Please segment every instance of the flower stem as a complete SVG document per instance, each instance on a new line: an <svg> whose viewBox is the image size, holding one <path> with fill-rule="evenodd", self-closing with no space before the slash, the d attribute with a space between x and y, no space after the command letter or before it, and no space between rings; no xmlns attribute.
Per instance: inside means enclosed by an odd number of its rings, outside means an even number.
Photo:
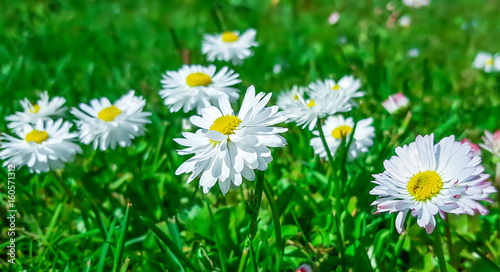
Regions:
<svg viewBox="0 0 500 272"><path fill-rule="evenodd" d="M446 263L444 256L442 245L442 241L440 232L438 228L437 227L434 231L434 251L438 258L438 261L440 269L441 272L447 272Z"/></svg>
<svg viewBox="0 0 500 272"><path fill-rule="evenodd" d="M216 224L214 216L208 200L206 197L204 197L206 205L210 215L211 223L215 236L218 250L218 254L220 259L222 270L223 272L227 272L226 264L225 261L226 261L223 255L221 244L218 231L217 224Z"/></svg>
<svg viewBox="0 0 500 272"><path fill-rule="evenodd" d="M322 126L321 118L318 118L317 123L317 127L324 147L331 167L333 171L334 177L329 179L327 188L329 192L329 196L332 197L333 192L335 192L335 199L333 207L333 215L336 227L335 226L336 231L337 241L340 256L341 266L341 270L344 271L344 246L342 236L340 230L341 223L339 219L341 208L340 210L341 198L341 192L342 190L337 177L337 168L335 164L334 160L329 147L326 140Z"/></svg>
<svg viewBox="0 0 500 272"><path fill-rule="evenodd" d="M449 253L450 258L450 262L453 267L454 265L454 261L453 250L452 239L450 231L449 220L448 221L448 216L445 212L445 216L444 219L446 223L445 226L445 231L447 239L448 255Z"/></svg>
<svg viewBox="0 0 500 272"><path fill-rule="evenodd" d="M269 186L265 180L264 181L264 192L268 201L270 205L273 219L274 223L275 232L276 240L277 253L276 260L276 271L278 272L282 270L280 270L283 252L283 248L282 242L280 222L280 218L277 207L272 194Z"/></svg>

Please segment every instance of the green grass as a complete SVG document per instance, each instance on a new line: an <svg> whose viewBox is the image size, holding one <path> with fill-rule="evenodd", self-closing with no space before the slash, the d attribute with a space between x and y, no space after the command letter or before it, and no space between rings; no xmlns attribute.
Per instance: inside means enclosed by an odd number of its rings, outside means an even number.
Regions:
<svg viewBox="0 0 500 272"><path fill-rule="evenodd" d="M404 236L399 236L394 226L395 214L372 214L376 210L369 205L376 198L367 193L373 187L371 174L383 172L383 161L391 156L395 147L413 141L415 136L434 132L437 139L450 135L479 142L484 130L500 129L500 76L472 69L472 62L477 51L499 52L500 21L498 1L476 0L433 0L430 6L415 10L403 6L400 1L391 1L400 13L411 15L412 23L409 28L385 27L391 12L386 9L387 1L254 0L122 1L23 1L7 0L0 4L0 120L20 109L19 100L25 97L34 102L42 90L67 98L67 106L76 106L102 95L114 100L133 88L147 99L146 110L153 113L146 135L134 141L133 146L105 152L95 151L87 146L75 162L52 174L30 174L25 167L16 172L18 220L16 265L8 267L4 257L0 259L2 271L164 271L222 271L221 257L228 271L255 271L254 262L264 271L276 271L280 247L284 248L280 271L294 271L303 263L311 264L317 271L340 270L341 262L354 271L438 271L432 235L427 235L413 217ZM347 177L343 182L341 222L340 232L344 241L345 257L340 260L332 214L332 201L325 192L331 172L327 163L315 156L308 142L312 134L288 123L287 147L273 150L273 161L264 175L270 189L263 197L255 236L250 247L248 237L253 219L245 210L256 182L244 181L242 186L223 197L216 185L205 198L196 181L186 185L187 175L175 176L175 169L187 158L177 155L178 145L171 140L180 136L182 118L191 116L183 113L169 113L159 95L161 77L165 70L177 70L184 63L170 35L174 31L183 50L188 50L191 63L209 64L200 53L202 35L228 29L244 30L251 27L257 29L258 47L254 49L254 56L235 68L243 82L237 86L242 92L252 84L259 91L278 93L294 84L305 85L314 80L351 74L361 79L367 95L360 100L360 107L349 114L361 118L374 117L376 132L375 144L365 156L345 165ZM436 231L441 231L448 271L496 271L500 262L499 208L497 202L487 205L491 212L486 216L449 215L453 256L448 250L444 224L439 219ZM412 101L412 118L406 129L400 130L402 118L389 115L380 105L387 95L403 91ZM6 211L7 189L0 185L2 223L0 248L4 253L7 245ZM494 174L495 169L490 154L483 152L483 164L487 173ZM340 11L340 22L333 26L326 24L329 13ZM280 218L281 245L276 243L276 216ZM407 53L413 47L420 48L420 56L411 59ZM1 185L7 180L7 169L1 168ZM280 74L272 73L274 64L284 66ZM474 22L471 27L462 30L462 24ZM272 214L270 205L275 205L279 214ZM1 122L0 131L6 131L6 124ZM226 64L217 61L218 68ZM266 197L272 194L274 202Z"/></svg>

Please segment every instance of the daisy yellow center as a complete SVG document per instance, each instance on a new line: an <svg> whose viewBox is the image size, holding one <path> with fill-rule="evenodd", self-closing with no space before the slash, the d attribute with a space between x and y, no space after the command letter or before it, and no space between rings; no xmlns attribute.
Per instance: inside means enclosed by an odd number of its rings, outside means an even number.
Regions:
<svg viewBox="0 0 500 272"><path fill-rule="evenodd" d="M316 106L315 102L313 99L311 100L310 101L307 105L310 109L312 106Z"/></svg>
<svg viewBox="0 0 500 272"><path fill-rule="evenodd" d="M297 94L295 95L294 95L293 99L295 100L299 100L299 98Z"/></svg>
<svg viewBox="0 0 500 272"><path fill-rule="evenodd" d="M217 131L225 135L228 135L233 134L234 131L242 121L237 117L233 115L229 115L222 116L216 119L212 125L213 126L210 126L209 130L212 130Z"/></svg>
<svg viewBox="0 0 500 272"><path fill-rule="evenodd" d="M30 109L30 112L35 113L35 114L38 113L39 109L40 111L40 106L36 104L34 106L33 104L33 109Z"/></svg>
<svg viewBox="0 0 500 272"><path fill-rule="evenodd" d="M120 109L113 105L109 107L107 107L105 108L98 113L98 118L102 120L107 122L112 121L122 112Z"/></svg>
<svg viewBox="0 0 500 272"><path fill-rule="evenodd" d="M198 72L196 72L191 74L186 77L186 82L190 87L203 86L207 86L211 84L212 82L212 78L208 75L204 73Z"/></svg>
<svg viewBox="0 0 500 272"><path fill-rule="evenodd" d="M234 33L235 32L229 31L227 31L222 34L222 41L225 42L230 43L234 42L238 40L239 36Z"/></svg>
<svg viewBox="0 0 500 272"><path fill-rule="evenodd" d="M343 125L334 129L331 134L333 138L340 139L346 136L354 130L349 126L345 125Z"/></svg>
<svg viewBox="0 0 500 272"><path fill-rule="evenodd" d="M340 89L340 86L336 84L336 85L331 88L331 89L336 91Z"/></svg>
<svg viewBox="0 0 500 272"><path fill-rule="evenodd" d="M33 141L34 142L38 144L39 144L47 140L49 137L48 133L45 131L39 131L35 129L34 128L31 132L26 135L25 139L28 143Z"/></svg>
<svg viewBox="0 0 500 272"><path fill-rule="evenodd" d="M443 183L441 178L439 174L434 171L428 170L424 172L420 172L412 177L408 183L407 189L412 196L418 201L426 201L438 195L438 193L443 189Z"/></svg>
<svg viewBox="0 0 500 272"><path fill-rule="evenodd" d="M485 63L487 65L493 65L494 63L494 59L492 58L490 58L486 60Z"/></svg>

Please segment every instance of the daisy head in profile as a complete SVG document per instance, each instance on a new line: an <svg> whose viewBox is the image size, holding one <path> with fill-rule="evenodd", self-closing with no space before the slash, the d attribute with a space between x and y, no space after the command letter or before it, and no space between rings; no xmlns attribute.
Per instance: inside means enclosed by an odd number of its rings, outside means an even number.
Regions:
<svg viewBox="0 0 500 272"><path fill-rule="evenodd" d="M487 131L483 132L486 134L482 137L484 143L479 144L481 147L489 152L495 157L499 159L500 159L500 130L498 130L494 133L489 132L491 131Z"/></svg>
<svg viewBox="0 0 500 272"><path fill-rule="evenodd" d="M354 121L352 117L345 118L341 115L335 115L327 118L323 127L327 144L330 150L331 154L335 154L336 151L341 144L343 139L350 137L350 134L354 132L353 139L348 152L348 159L352 160L359 156L360 153L366 153L373 144L373 139L375 136L375 129L371 125L373 122L373 118L369 118L358 121L356 127L355 126ZM319 155L322 158L328 159L327 157L327 153L317 130L312 132L316 137L311 139L310 143L314 150L314 153Z"/></svg>
<svg viewBox="0 0 500 272"><path fill-rule="evenodd" d="M65 163L73 161L75 154L82 152L80 146L73 142L76 138L78 134L69 132L72 124L61 119L54 121L50 119L47 122L40 119L33 125L25 125L18 132L16 137L8 135L4 133L0 138L0 159L5 160L4 166L12 164L18 167L27 166L31 172L39 173L51 170L63 168Z"/></svg>
<svg viewBox="0 0 500 272"><path fill-rule="evenodd" d="M195 109L199 115L202 109L217 103L219 96L224 95L232 102L236 101L239 97L239 90L233 86L241 82L237 73L225 67L217 72L215 65L210 65L206 67L199 65L184 65L177 71L167 71L162 80L162 89L159 93L164 100L165 105L169 106L170 112L176 112L182 109L185 113Z"/></svg>
<svg viewBox="0 0 500 272"><path fill-rule="evenodd" d="M476 211L482 214L488 213L487 209L477 201L492 201L488 198L489 194L496 191L488 180L489 175L483 174L484 168L480 165L481 157L471 155L471 149L469 145L455 141L454 135L444 138L438 143L434 145L434 134L423 136L418 136L414 142L395 149L396 155L384 162L385 169L383 173L374 175L376 187L370 191L371 195L376 195L380 198L371 204L377 206L377 213L384 212L398 212L395 223L397 231L401 234L406 215L410 212L413 217L417 217L417 224L425 229L427 233L432 233L436 225L435 215L439 213L442 217L446 213L474 215Z"/></svg>
<svg viewBox="0 0 500 272"><path fill-rule="evenodd" d="M40 95L40 99L34 104L33 104L26 98L20 101L23 111L14 113L16 114L5 117L8 122L7 127L17 133L23 130L25 124L29 124L33 125L39 120L45 121L62 116L66 111L66 107L62 107L66 101L63 97L54 97L50 99L47 91L45 91Z"/></svg>
<svg viewBox="0 0 500 272"><path fill-rule="evenodd" d="M255 40L256 36L256 29L249 29L241 34L237 31L226 31L221 34L217 34L213 35L209 34L205 34L202 44L202 53L205 54L208 61L221 60L219 61L231 62L235 65L239 65L243 63L243 60L252 56L253 54L251 47L259 46Z"/></svg>
<svg viewBox="0 0 500 272"><path fill-rule="evenodd" d="M473 62L473 64L474 68L483 70L487 73L493 72L496 71L500 71L500 54L493 54L486 52L479 52L476 56Z"/></svg>
<svg viewBox="0 0 500 272"><path fill-rule="evenodd" d="M383 102L382 101L382 106L391 114L396 114L404 109L408 106L409 102L409 99L402 93L400 92L390 96Z"/></svg>
<svg viewBox="0 0 500 272"><path fill-rule="evenodd" d="M195 133L183 132L184 138L173 139L179 144L187 148L177 151L181 155L194 155L176 169L176 174L190 173L187 183L200 176L199 186L203 188L204 194L208 192L217 182L224 196L231 186L240 186L244 177L248 181L256 180L254 170L265 171L272 159L270 147L282 147L286 145L286 140L279 133L287 132L287 128L272 127L287 120L285 116L278 110L278 106L265 107L272 94L256 93L253 85L247 89L238 115L234 112L226 96L219 96L219 107L212 106L203 110L201 116L192 116L189 121L199 128Z"/></svg>
<svg viewBox="0 0 500 272"><path fill-rule="evenodd" d="M75 121L78 128L80 141L85 144L92 144L94 149L100 148L103 151L109 148L114 149L118 144L122 147L129 146L134 138L142 135L145 131L145 125L150 122L149 117L151 113L143 111L145 104L145 100L141 97L134 95L135 91L131 90L113 104L105 97L91 100L89 105L81 103L79 106L80 110L74 107L71 112L78 120Z"/></svg>

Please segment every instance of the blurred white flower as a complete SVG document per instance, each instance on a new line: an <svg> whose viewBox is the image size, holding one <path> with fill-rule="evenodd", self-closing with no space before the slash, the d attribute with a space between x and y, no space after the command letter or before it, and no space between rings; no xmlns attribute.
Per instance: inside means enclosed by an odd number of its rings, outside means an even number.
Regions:
<svg viewBox="0 0 500 272"><path fill-rule="evenodd" d="M493 135L490 131L485 131L485 136L482 137L484 143L480 144L479 145L484 149L491 153L494 156L500 158L500 130L497 130Z"/></svg>
<svg viewBox="0 0 500 272"><path fill-rule="evenodd" d="M408 56L412 58L416 58L420 55L420 51L419 49L414 47L415 48L411 48L408 52Z"/></svg>
<svg viewBox="0 0 500 272"><path fill-rule="evenodd" d="M409 7L416 8L418 8L429 5L430 4L430 0L402 0L403 4Z"/></svg>
<svg viewBox="0 0 500 272"><path fill-rule="evenodd" d="M382 105L389 113L393 114L397 112L399 110L406 107L408 105L409 101L409 99L402 93L400 92L395 94L388 97L388 99L383 102L382 101Z"/></svg>
<svg viewBox="0 0 500 272"><path fill-rule="evenodd" d="M14 114L6 117L6 120L10 122L7 125L8 128L13 130L16 133L22 131L25 124L35 124L38 120L47 121L53 118L61 117L65 113L67 109L63 105L66 100L62 97L54 97L50 100L47 91L44 91L40 96L40 98L36 104L32 104L27 98L25 98L19 102L24 110L21 112L17 112Z"/></svg>
<svg viewBox="0 0 500 272"><path fill-rule="evenodd" d="M336 12L332 12L329 16L328 19L328 23L332 25L336 24L339 20L340 19L340 15L339 12L335 11Z"/></svg>
<svg viewBox="0 0 500 272"><path fill-rule="evenodd" d="M479 52L476 56L473 62L473 64L474 68L478 69L482 69L486 72L489 73L493 71L500 71L500 54L496 54L494 55L490 53L486 52Z"/></svg>
<svg viewBox="0 0 500 272"><path fill-rule="evenodd" d="M345 118L341 115L337 115L335 116L331 116L326 119L323 129L327 144L330 149L331 154L335 154L336 151L345 137L349 137L350 133L354 130L354 121L352 117ZM373 117L361 120L357 123L352 142L349 148L348 159L352 160L358 157L359 153L366 153L373 144L373 139L375 136L375 129L371 125L373 121ZM318 136L311 139L310 143L314 150L314 153L319 155L322 158L327 158L327 153L320 137L318 131L313 131L314 135Z"/></svg>
<svg viewBox="0 0 500 272"><path fill-rule="evenodd" d="M277 63L277 65L276 63L273 67L273 72L274 74L278 74L280 73L282 69L282 65Z"/></svg>
<svg viewBox="0 0 500 272"><path fill-rule="evenodd" d="M398 22L401 27L409 27L411 24L411 17L408 15L404 15L403 17L402 15Z"/></svg>
<svg viewBox="0 0 500 272"><path fill-rule="evenodd" d="M103 151L110 147L114 150L117 144L122 147L129 146L134 138L143 135L145 131L145 125L151 122L148 118L152 113L142 111L146 102L142 97L134 96L135 91L131 90L113 104L105 97L91 100L89 105L82 103L78 105L82 111L74 107L71 112L75 117L79 119L74 122L78 125L80 141L85 144L92 143L95 150L99 147Z"/></svg>
<svg viewBox="0 0 500 272"><path fill-rule="evenodd" d="M208 61L214 61L215 59L228 62L230 61L235 65L242 64L243 60L252 56L253 54L250 48L259 45L255 40L256 36L256 31L253 29L249 29L240 35L239 31L227 31L221 34L212 35L210 34L205 34L202 44L202 53L206 55Z"/></svg>
<svg viewBox="0 0 500 272"><path fill-rule="evenodd" d="M227 96L232 103L239 98L239 89L230 86L240 83L239 75L226 67L224 67L216 73L216 68L213 64L206 67L199 65L184 65L177 71L167 71L162 80L162 89L159 93L164 100L165 105L169 106L170 112L177 112L182 108L185 113L196 108L198 115L202 109L211 106L211 104L216 104L220 95Z"/></svg>
<svg viewBox="0 0 500 272"><path fill-rule="evenodd" d="M490 182L486 181L490 175L483 174L484 168L480 165L481 157L470 155L471 150L469 145L456 142L454 136L444 138L438 143L434 145L434 134L416 137L416 141L402 147L397 147L395 151L397 155L384 162L385 169L383 173L374 175L376 187L369 192L380 197L371 204L377 206L377 213L384 212L399 212L395 222L397 231L401 234L407 213L411 211L411 215L417 218L417 224L421 227L425 228L427 233L432 233L436 224L435 216L438 212L442 216L446 213L475 215L475 211L485 215L489 211L477 201L483 200L490 201L488 194L496 191Z"/></svg>
<svg viewBox="0 0 500 272"><path fill-rule="evenodd" d="M73 125L69 122L59 119L55 122L51 119L44 121L39 118L34 125L24 125L17 134L18 138L3 133L0 139L0 159L5 160L3 166L13 164L19 167L26 165L32 173L48 172L50 170L59 169L63 168L65 163L73 161L75 154L82 152L81 147L73 142L77 138L77 133L70 133L69 130Z"/></svg>
<svg viewBox="0 0 500 272"><path fill-rule="evenodd" d="M240 186L243 178L251 181L255 180L254 169L265 171L272 158L269 147L282 147L286 145L286 140L279 133L287 132L285 128L271 126L286 121L286 117L279 110L278 106L265 107L269 101L271 94L266 95L262 93L255 94L255 90L252 85L247 91L243 100L239 114L235 114L226 96L219 96L219 107L212 106L203 110L201 116L193 116L189 119L194 125L201 128L194 133L186 132L182 133L185 138L174 139L178 144L188 147L177 152L181 155L195 154L176 169L176 176L185 173L191 173L187 181L189 183L201 174L199 185L206 194L218 182L224 196L231 186Z"/></svg>
<svg viewBox="0 0 500 272"><path fill-rule="evenodd" d="M302 265L297 269L296 270L295 272L313 272L313 271L310 265L304 264Z"/></svg>

